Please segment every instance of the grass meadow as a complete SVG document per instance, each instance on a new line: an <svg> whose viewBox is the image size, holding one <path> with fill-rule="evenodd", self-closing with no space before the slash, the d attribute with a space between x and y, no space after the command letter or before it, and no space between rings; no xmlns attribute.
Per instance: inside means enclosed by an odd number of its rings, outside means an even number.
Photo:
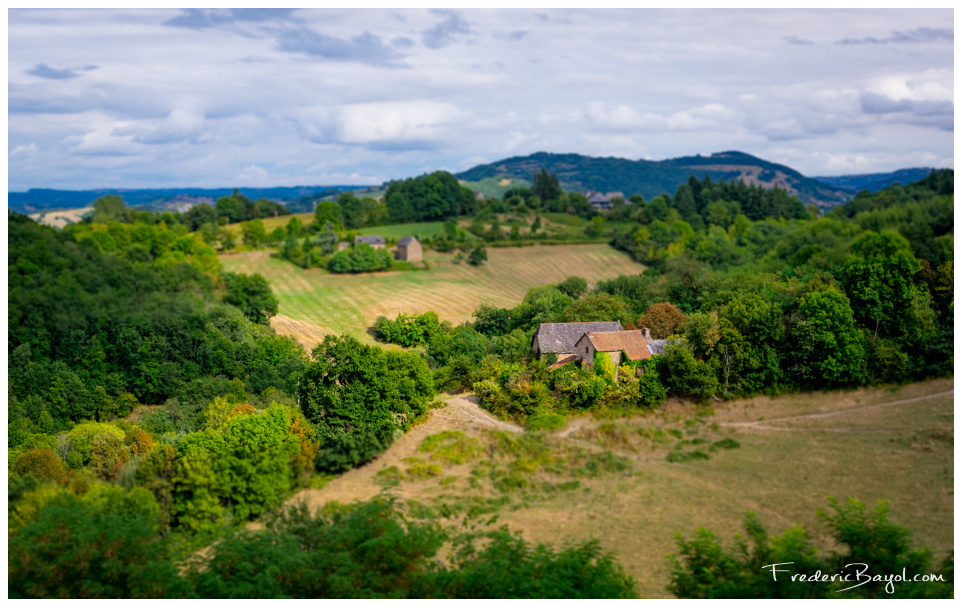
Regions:
<svg viewBox="0 0 962 607"><path fill-rule="evenodd" d="M441 319L457 323L470 320L474 310L482 303L503 307L514 307L531 287L560 282L570 276L582 276L591 284L623 274L638 274L645 268L606 244L583 245L539 246L488 249L488 262L479 267L453 263L454 255L425 251L429 270L348 275L334 275L317 268L305 270L263 251L222 255L221 260L226 271L262 274L270 282L279 301L279 313L271 322L280 333L292 335L310 348L327 333L347 333L369 342L374 341L366 332L379 314L394 318L400 312L419 314L434 310Z"/></svg>
<svg viewBox="0 0 962 607"><path fill-rule="evenodd" d="M296 497L317 508L332 500L347 502L389 492L407 504L414 515L453 522L472 512L476 521L497 517L492 526L506 525L530 541L555 545L597 538L638 582L641 597L666 597L671 568L666 556L676 551L675 533L690 539L699 526L711 530L730 547L748 509L755 511L770 534L780 534L792 525L804 525L821 552L837 548L815 511L828 507L827 496L858 499L872 506L884 498L891 507L890 520L910 529L915 545L932 548L935 568L953 547L954 521L953 379L947 378L890 389L880 388L756 398L717 404L714 409L673 401L654 414L630 418L598 419L588 415L569 419L567 428L550 433L508 432L478 409L466 411L466 398L455 398L369 465L351 471L318 490L305 490ZM703 457L678 457L700 451Z"/></svg>

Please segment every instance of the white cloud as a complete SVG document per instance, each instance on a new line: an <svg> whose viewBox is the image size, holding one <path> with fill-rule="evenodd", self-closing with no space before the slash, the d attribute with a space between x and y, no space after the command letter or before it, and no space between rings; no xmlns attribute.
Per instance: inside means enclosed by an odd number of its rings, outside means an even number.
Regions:
<svg viewBox="0 0 962 607"><path fill-rule="evenodd" d="M467 116L452 104L426 101L415 101L355 104L342 107L337 113L336 139L340 142L349 144L376 145L388 145L406 143L414 146L441 141L447 133L447 128L453 126L454 122L464 120Z"/></svg>
<svg viewBox="0 0 962 607"><path fill-rule="evenodd" d="M216 10L11 10L8 16L8 187L15 190L52 184L77 188L229 184L240 177L292 184L330 179L404 178L427 169L538 151L641 155L658 159L737 148L762 157L777 150L804 173L822 173L835 166L828 153L870 170L886 170L900 158L914 159L924 152L950 163L954 153L954 58L945 23L951 23L952 10L684 10L462 10L458 12L330 9L259 12ZM888 43L833 44L840 40L866 41L871 38Z"/></svg>
<svg viewBox="0 0 962 607"><path fill-rule="evenodd" d="M9 152L9 157L24 156L32 156L37 153L38 149L35 143L31 142L31 143L24 145L19 145Z"/></svg>

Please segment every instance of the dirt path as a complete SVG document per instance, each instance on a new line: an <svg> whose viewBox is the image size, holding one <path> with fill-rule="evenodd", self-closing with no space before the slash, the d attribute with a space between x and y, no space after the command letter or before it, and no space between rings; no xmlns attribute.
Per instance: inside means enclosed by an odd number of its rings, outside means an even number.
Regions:
<svg viewBox="0 0 962 607"><path fill-rule="evenodd" d="M797 431L808 430L808 428L799 428L772 426L768 424L811 419L825 419L842 416L854 413L899 405L952 395L955 390L949 390L934 394L884 403L830 412L786 417L752 422L723 422L718 425L729 427L782 431ZM844 429L819 428L827 430L843 431Z"/></svg>
<svg viewBox="0 0 962 607"><path fill-rule="evenodd" d="M511 423L498 420L480 408L475 396L454 396L447 399L448 406L431 411L430 418L403 435L383 453L369 463L342 474L320 489L303 489L290 498L290 502L305 502L313 511L332 501L346 503L369 499L381 493L381 487L375 482L377 473L386 468L399 464L404 458L416 455L418 446L427 436L447 430L475 431L481 429L494 429L517 433L524 432L523 428ZM403 490L396 493L404 498Z"/></svg>

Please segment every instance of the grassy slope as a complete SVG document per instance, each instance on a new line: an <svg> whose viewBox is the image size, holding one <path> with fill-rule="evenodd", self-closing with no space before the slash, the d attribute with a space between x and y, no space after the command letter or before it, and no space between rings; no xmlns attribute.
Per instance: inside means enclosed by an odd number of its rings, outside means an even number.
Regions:
<svg viewBox="0 0 962 607"><path fill-rule="evenodd" d="M676 550L675 533L691 538L699 525L711 529L728 547L741 528L745 510L754 509L770 533L777 534L796 523L805 526L823 552L834 547L815 511L828 505L825 496L854 497L874 506L878 499L890 500L891 520L912 530L915 544L934 549L937 565L953 545L953 397L948 395L868 410L865 406L942 393L953 388L952 378L908 385L896 390L875 389L756 398L719 405L714 416L698 415L693 406L672 402L657 414L626 420L597 420L588 416L571 420L567 429L539 439L549 448L537 458L511 449L480 410L467 411L462 397L404 436L376 461L339 477L320 490L304 490L298 497L316 508L331 500L346 502L373 497L385 487L404 501L428 506L421 512L438 514L437 507L474 505L499 516L494 526L506 525L529 540L561 546L567 541L597 538L604 549L612 551L638 583L642 597L666 597L670 571L666 556ZM713 453L711 459L670 464L664 457L679 439L654 442L639 437L669 430L684 432L685 440L735 438L742 446ZM455 465L417 448L427 436L455 428L483 445L465 464ZM577 474L577 468L606 448L630 462L626 470L600 469L597 473ZM834 417L764 422L782 430L768 430L728 424L826 412L844 412ZM490 481L498 475L511 474L527 479L527 487L500 491ZM413 476L411 471L424 463L442 466L432 474Z"/></svg>
<svg viewBox="0 0 962 607"><path fill-rule="evenodd" d="M262 274L270 281L280 302L279 315L275 325L280 331L300 337L307 346L317 342L319 328L323 332L348 333L370 341L365 331L380 314L393 318L400 312L421 313L432 310L438 313L441 319L458 323L469 319L480 303L511 307L519 303L529 288L559 282L572 275L582 276L591 283L623 274L638 274L645 268L607 245L579 245L488 249L489 262L480 267L452 263L453 255L429 251L424 254L432 269L425 271L354 275L330 275L318 269L304 270L282 260L271 258L267 252L245 253L220 257L226 271ZM286 318L303 323L301 330Z"/></svg>

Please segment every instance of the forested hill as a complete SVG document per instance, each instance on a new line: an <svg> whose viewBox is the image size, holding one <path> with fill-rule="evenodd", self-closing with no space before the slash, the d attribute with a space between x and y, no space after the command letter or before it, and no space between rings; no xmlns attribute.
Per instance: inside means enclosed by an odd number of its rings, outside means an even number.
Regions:
<svg viewBox="0 0 962 607"><path fill-rule="evenodd" d="M661 194L673 192L693 174L702 179L707 172L715 180L741 179L747 184L771 188L776 185L796 196L805 204L815 204L823 208L830 208L850 200L851 194L837 187L809 178L786 166L769 162L742 152L731 151L705 156L690 156L660 161L632 160L617 158L599 158L574 154L556 154L541 152L522 157L515 157L476 167L455 175L458 179L469 181L505 177L530 180L533 174L542 168L557 175L561 186L568 191L598 190L603 192L620 191L627 195L637 193L649 199Z"/></svg>
<svg viewBox="0 0 962 607"><path fill-rule="evenodd" d="M905 185L922 180L935 170L931 168L907 168L888 173L882 173L818 177L813 178L817 180L850 192L854 194L860 191L867 190L873 194L897 183Z"/></svg>
<svg viewBox="0 0 962 607"><path fill-rule="evenodd" d="M47 189L31 189L26 192L8 192L8 209L21 213L33 213L41 210L78 208L90 205L95 199L112 194L122 195L128 207L159 211L179 202L212 202L222 197L229 196L236 190L232 187L207 189L203 188L129 189L106 188L80 191ZM263 198L284 203L294 212L311 211L312 207L309 203L306 208L292 208L291 202L319 195L323 196L360 188L364 186L295 186L291 187L256 188L239 188L238 192L254 200Z"/></svg>

